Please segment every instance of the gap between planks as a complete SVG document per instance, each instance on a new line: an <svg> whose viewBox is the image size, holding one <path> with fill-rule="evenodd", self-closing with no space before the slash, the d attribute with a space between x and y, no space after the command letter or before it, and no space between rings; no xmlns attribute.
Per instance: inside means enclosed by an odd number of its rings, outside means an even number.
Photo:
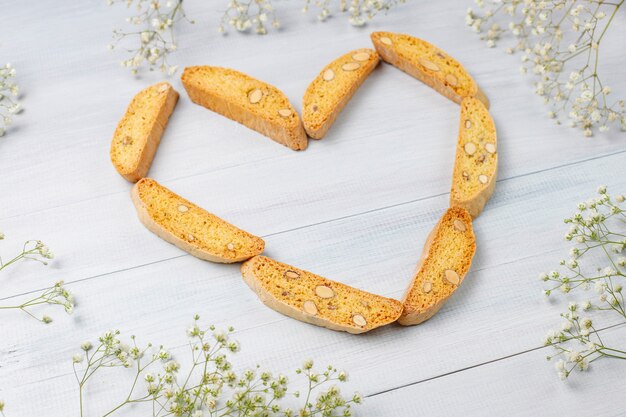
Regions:
<svg viewBox="0 0 626 417"><path fill-rule="evenodd" d="M530 353L551 348L544 345L531 348L522 351L464 367L437 375L401 385L363 396L366 398L372 398L384 394L419 385L420 384L457 374L465 371L500 362ZM626 323L620 323L598 329L596 333L600 333L626 325ZM48 377L38 381L39 382L66 376L72 374L68 372ZM188 347L188 344L180 344L173 347L169 350L174 351ZM260 326L255 326L255 328L273 324L285 320L283 319L266 323ZM253 328L245 328L243 329L234 331L233 334L243 333Z"/></svg>
<svg viewBox="0 0 626 417"><path fill-rule="evenodd" d="M476 364L468 366L455 370L416 381L411 383L407 383L399 386L364 396L364 398L369 398L403 389L423 383L449 376L472 369L491 364L507 360L519 356L544 349L547 349L551 347L550 345L546 345L524 350L520 352L504 356ZM597 333L603 332L608 330L626 325L626 323L618 323L598 330Z"/></svg>
<svg viewBox="0 0 626 417"><path fill-rule="evenodd" d="M546 168L519 174L509 177L497 179L496 183L517 179L570 166L573 166L591 161L605 158L624 153L626 153L626 149L590 157ZM313 224L300 226L295 228L272 233L265 236L274 236L286 232L300 229L320 224L331 222L335 220L344 219L399 206L438 197L448 194L450 192L445 192L423 197L416 199L381 207L350 215L327 220ZM121 194L128 190L98 195L67 204L55 206L31 212L18 214L2 218L0 220L7 220L34 214L41 213L54 209L80 204L105 197ZM177 181L189 179L208 174L238 167L246 164L236 164L213 170L209 170L190 175L166 179L165 181ZM276 157L263 158L252 163L255 164L259 162L270 161L276 159Z"/></svg>
<svg viewBox="0 0 626 417"><path fill-rule="evenodd" d="M449 194L449 192L445 192L410 200L363 211L356 213L325 220L305 225L294 227L276 232L261 235L262 238L274 237L283 234L344 220L358 217L415 203L426 201L430 199L437 198ZM563 168L577 165L592 161L610 157L621 154L626 153L626 150L621 150L587 158L572 162L562 164L548 168L533 171L506 178L498 179L496 182L500 183ZM77 279L67 282L68 285L86 281L104 276L125 272L156 264L174 260L191 255L185 253L179 255L129 267L87 277ZM0 301L6 300L34 293L46 289L40 288L4 297L0 297ZM62 206L53 207L55 208L69 206L96 199L102 197L101 195L88 199ZM192 178L203 174L195 174L177 179L183 179ZM120 193L109 193L104 196L115 195ZM521 258L516 260L517 261L525 258Z"/></svg>
<svg viewBox="0 0 626 417"><path fill-rule="evenodd" d="M383 394L399 390L426 382L453 375L468 370L503 361L519 356L544 349L550 346L539 346L518 352L475 364L416 381L404 384L397 387L387 389L367 395L366 398L371 398ZM263 237L274 236L290 232L346 219L364 215L426 200L443 196L449 193L441 193L431 196L412 200L400 203L369 210L354 214L311 224L264 235ZM625 153L626 150L601 155L588 158L574 162L562 164L557 166L517 175L512 177L498 180L498 182L503 182L522 177L535 175L544 172L575 165L616 155ZM113 271L72 281L71 283L77 283L120 272L138 269L147 266L169 261L191 255L186 254L180 255L122 269L117 271ZM603 332L607 330L625 325L626 323L621 323L599 329L598 332ZM36 291L32 291L17 295L1 298L4 300L23 295ZM245 328L235 333L244 332L252 328ZM179 349L187 345L174 346L174 349ZM277 322L288 320L286 317L275 321ZM261 326L275 323L271 322L262 324Z"/></svg>

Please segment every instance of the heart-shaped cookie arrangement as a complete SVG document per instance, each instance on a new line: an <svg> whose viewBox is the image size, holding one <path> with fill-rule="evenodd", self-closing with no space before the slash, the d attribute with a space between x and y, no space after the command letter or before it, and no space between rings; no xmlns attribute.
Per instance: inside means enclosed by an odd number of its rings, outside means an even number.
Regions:
<svg viewBox="0 0 626 417"><path fill-rule="evenodd" d="M266 305L284 314L302 321L335 330L360 333L394 322L404 325L418 324L433 316L460 285L469 269L476 247L472 224L494 191L497 172L497 152L496 129L488 111L489 102L467 71L455 60L437 47L412 36L387 32L375 32L371 36L375 49L360 49L347 53L328 64L310 84L303 97L302 119L284 94L275 87L232 69L207 66L187 67L182 76L182 82L192 101L261 133L294 150L304 150L309 138L322 139L357 89L376 67L381 59L420 80L461 106L459 132L450 198L450 206L429 235L416 271L402 302L366 292L262 256L265 244L261 238L240 229L178 195L146 176L169 118L178 100L178 93L167 83L159 83L139 92L133 99L115 132L111 147L111 161L122 176L135 184L132 190L132 200L136 207L140 221L152 232L198 258L219 263L243 262L241 269L244 280Z"/></svg>

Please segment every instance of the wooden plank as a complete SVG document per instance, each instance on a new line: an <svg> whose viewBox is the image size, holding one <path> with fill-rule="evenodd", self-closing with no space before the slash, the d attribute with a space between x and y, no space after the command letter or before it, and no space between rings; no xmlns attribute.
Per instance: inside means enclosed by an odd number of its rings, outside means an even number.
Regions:
<svg viewBox="0 0 626 417"><path fill-rule="evenodd" d="M354 98L324 141L312 143L308 151L296 154L235 123L190 103L184 92L170 124L150 175L165 182L181 178L219 199L232 199L233 194L214 191L215 181L230 183L239 196L241 188L262 187L281 178L281 194L320 201L339 200L349 192L351 206L330 214L331 218L350 214L351 207L360 211L403 202L407 194L420 198L448 191L458 123L458 107L417 81L387 65L382 65ZM36 52L30 37L12 39L11 49L26 95L24 103L27 110L17 120L18 126L4 142L0 159L6 196L0 204L0 219L36 212L44 215L45 209L127 191L127 183L118 176L108 160L109 139L131 96L143 86L161 79L156 73L144 77L139 82L118 67L116 55L96 46L106 44L111 28L126 16L125 7L105 8L83 3L66 11L77 18L64 17L60 22L75 28L73 32L55 31L37 43ZM512 70L511 58L500 51L487 50L477 40L462 47L454 40L469 35L462 24L443 29L436 24L431 30L398 13L379 24L428 37L465 63L491 97L493 114L499 129L502 179L622 149L620 142L604 136L590 141L572 135L543 116L546 110ZM317 42L307 41L307 47L295 51L288 47L312 36L309 25L296 26L270 37L230 36L206 42L204 32L188 28L181 34L179 58L182 66L209 62L241 69L281 87L298 107L304 88L324 64L348 49L370 44L367 32L353 31L346 33L344 25L332 24L314 33ZM37 19L24 19L23 15L41 15L38 6L9 10L17 16L9 19L7 31L37 33ZM433 23L444 12L428 4L424 13L431 13ZM214 20L214 13L201 9L198 19ZM265 60L241 56L248 47ZM63 106L49 103L51 96L62 100ZM618 79L614 90L626 85L625 79ZM301 19L290 13L285 19ZM179 79L171 80L181 90ZM414 9L415 20L422 15ZM379 29L378 22L369 29Z"/></svg>
<svg viewBox="0 0 626 417"><path fill-rule="evenodd" d="M626 416L626 398L623 394L623 382L624 367L621 361L603 360L593 363L588 373L574 375L564 383L559 380L551 363L544 360L545 356L552 353L548 347L449 375L365 399L362 416L444 416L463 415L467 416L504 415L513 417L534 415L547 416L566 415L570 416L621 417ZM626 325L602 333L602 337L616 342L626 340Z"/></svg>
<svg viewBox="0 0 626 417"><path fill-rule="evenodd" d="M351 371L355 381L368 381L357 388L365 394L376 393L537 347L549 327L558 325L558 310L540 296L541 284L535 280L536 273L554 266L566 251L559 235L550 225L558 227L559 221L582 195L580 190L595 188L601 167L613 180L608 186L624 188L626 179L617 175L623 159L618 155L580 164L574 172L568 167L553 170L549 177L539 174L502 182L496 197L485 214L476 221L479 250L470 274L465 284L435 318L423 325L410 328L391 326L361 337L332 332L288 319L264 307L241 280L237 266L216 265L185 257L78 282L71 286L80 304L75 318L59 317L59 323L43 332L39 324L10 319L3 330L11 344L6 355L4 373L9 380L19 379L21 388L33 383L43 389L68 378L65 360L88 334L94 337L104 329L115 327L153 341L172 341L179 346L184 343L175 335L187 326L196 311L221 326L231 324L240 330L237 337L255 353L241 358L245 367L257 362L275 364L284 370L296 367L302 359L310 357L334 363ZM446 196L426 200L274 235L268 238L269 255L304 268L380 294L400 297L417 261L423 240L442 210ZM109 263L103 256L114 251L110 248L90 254L84 251L84 269L93 263ZM160 243L154 238L146 235L146 243L134 246L145 248L147 254L160 251L151 245ZM519 242L529 235L534 236L534 244L522 251L510 242ZM42 364L47 356L57 358L42 371L36 364ZM541 205L546 201L554 201L553 205Z"/></svg>
<svg viewBox="0 0 626 417"><path fill-rule="evenodd" d="M314 358L321 366L329 362L350 371L352 383L349 387L369 395L474 366L537 347L548 326L558 326L558 310L543 301L532 285L514 286L514 282L525 278L523 273L513 274L512 270L520 270L526 263L513 264L511 269L501 267L481 272L481 282L473 274L459 295L431 321L424 325L410 328L390 327L359 337L317 328L285 318L265 308L237 277L236 267L223 276L207 278L199 263L189 264L178 260L162 268L144 268L139 276L133 271L113 276L108 280L79 283L73 286L79 295L80 314L72 318L58 317L57 323L44 330L38 323L11 319L3 331L9 342L2 354L4 396L20 405L20 414L27 415L51 402L61 411L75 408L75 390L70 361L82 340L93 339L105 329L119 327L126 335L135 334L142 340L165 341L179 359L186 351L184 331L191 322L190 316L196 312L222 327L233 323L238 330L235 336L242 346L237 369L251 367L258 363L284 373L294 369L306 358ZM552 389L559 384L551 366L542 361L544 353L525 360L527 372L507 371L521 388L534 385L535 364L543 367L554 383L540 385ZM89 392L90 402L99 410L121 398L118 373L113 373L104 386ZM397 405L392 398L383 396L381 406L366 406L364 415L381 415L376 412L386 404L390 407L389 416L408 410ZM463 383L449 382L452 391L464 391L469 385L464 378ZM500 295L500 303L485 295L486 289ZM441 408L450 411L453 405L460 407L466 402L458 400ZM405 404L422 404L422 394ZM36 387L41 396L31 397L29 387ZM533 260L540 263L553 256L540 256ZM115 297L101 297L97 295L109 293L115 291ZM511 395L512 407L518 403L516 397ZM429 406L435 411L439 400ZM503 407L506 403L502 400L496 406ZM526 409L514 406L521 413ZM608 373L608 380L616 380Z"/></svg>
<svg viewBox="0 0 626 417"><path fill-rule="evenodd" d="M368 395L393 390L370 398L363 415L459 415L484 415L485 410L503 415L554 414L589 415L584 404L592 404L593 415L615 415L623 404L613 398L621 373L609 365L572 390L562 390L548 365L525 354L399 390L395 388L533 349L548 328L557 323L559 310L541 300L534 273L552 267L565 252L557 229L563 216L601 182L623 192L625 154L617 132L588 141L543 117L547 110L513 69L518 59L483 47L478 40L457 41L471 37L461 21L467 3L456 0L444 8L437 1L406 7L370 24L366 31L349 28L342 18L317 26L302 22L297 1L284 7L285 30L265 37L207 35L206 29L219 15L200 1L186 5L198 25L181 29L176 60L183 66L209 63L235 67L281 87L299 109L300 95L324 63L351 49L368 45L369 30L390 29L419 35L441 46L466 65L490 97L500 139L500 184L484 215L475 222L480 247L467 283L437 317L424 325L407 329L393 326L359 337L331 332L290 320L264 307L242 283L237 266L214 265L191 258L151 235L137 222L127 194L130 187L113 170L108 160L109 140L114 127L129 99L138 89L161 79L158 74L148 74L137 81L118 67L118 57L104 49L111 31L129 12L123 7L109 8L100 2L48 3L44 1L3 8L3 29L13 34L2 49L18 69L26 110L16 121L16 128L0 142L0 229L12 240L2 241L2 253L10 252L20 238L41 238L60 255L50 268L25 263L1 276L2 297L32 291L57 278L67 279L78 298L77 314L71 317L56 315L56 322L47 329L14 313L3 314L0 329L0 397L8 400L12 417L46 412L65 416L77 403L69 362L79 343L112 326L175 347L180 356L184 350L183 331L195 311L221 325L234 324L243 345L240 367L261 363L286 372L309 357L351 370L353 387ZM257 234L266 236L270 256L371 291L399 298L411 275L425 237L446 206L457 129L458 107L390 66L381 66L348 106L326 140L313 143L305 153L292 152L232 122L191 104L183 93L150 175L191 199ZM116 378L90 394L92 415L117 399ZM619 65L607 65L610 86L617 92L626 88ZM619 62L620 47L603 49L607 61ZM625 38L626 26L617 26L607 40ZM444 388L461 396L450 399Z"/></svg>
<svg viewBox="0 0 626 417"><path fill-rule="evenodd" d="M329 276L346 276L342 272L357 265L369 265L368 259L377 254L376 263L382 260L407 265L403 276L409 276L420 251L423 240L447 205L447 195L422 200L329 223L324 213L334 211L335 203L346 208L351 203L348 196L340 202L326 200L322 202L269 191L276 196L270 208L258 203L268 191L270 184L264 189L251 188L245 202L232 200L213 200L212 195L194 191L196 187L181 180L166 184L197 203L219 214L228 213L226 219L256 234L277 237L267 242L267 254ZM154 236L137 221L135 211L127 195L113 195L48 210L43 223L39 214L5 220L2 227L7 236L37 237L47 243L60 256L48 270L37 264L23 264L18 268L6 271L4 296L15 294L43 287L43 276L55 276L68 282L118 271L181 256L185 253ZM607 178L611 178L617 190L624 187L623 168L626 152L615 155L553 170L499 182L496 193L483 214L476 222L479 250L474 268L505 263L523 257L529 257L553 247L544 244L532 245L521 251L519 245L531 236L538 242L553 241L562 234L556 227L576 202L584 198ZM207 265L208 269L219 275L223 266ZM326 231L313 240L303 240L307 235L315 236L318 230ZM407 257L405 261L399 261L397 256L404 253ZM335 269L324 269L331 262L336 265ZM13 248L17 249L18 241L12 239ZM224 193L229 191L229 186L223 186ZM281 230L293 230L282 235ZM304 227L319 224L323 227Z"/></svg>

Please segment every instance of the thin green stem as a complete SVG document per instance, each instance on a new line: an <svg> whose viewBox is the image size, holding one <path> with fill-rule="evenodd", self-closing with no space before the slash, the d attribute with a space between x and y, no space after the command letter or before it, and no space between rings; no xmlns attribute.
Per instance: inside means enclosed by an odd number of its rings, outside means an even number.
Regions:
<svg viewBox="0 0 626 417"><path fill-rule="evenodd" d="M615 8L613 12L609 18L605 27L601 33L597 41L598 45L602 39L607 31L608 27L609 27L618 11L624 2L626 0L621 0L618 4L614 4Z"/></svg>

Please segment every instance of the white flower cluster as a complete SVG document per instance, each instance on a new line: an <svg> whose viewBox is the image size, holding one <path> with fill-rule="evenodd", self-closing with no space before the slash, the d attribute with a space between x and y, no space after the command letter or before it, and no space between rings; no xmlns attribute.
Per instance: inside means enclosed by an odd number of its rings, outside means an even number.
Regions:
<svg viewBox="0 0 626 417"><path fill-rule="evenodd" d="M132 74L137 74L141 67L145 66L152 71L157 69L168 75L173 75L179 67L168 62L168 56L178 48L174 34L175 26L181 19L193 23L193 20L188 20L182 7L183 0L106 0L109 5L120 3L136 10L136 15L126 18L127 23L135 28L129 31L118 29L113 30L113 42L107 46L111 51L119 47L130 53L130 57L120 62L122 66L129 69ZM229 26L240 32L246 32L252 30L258 34L266 34L270 27L278 29L281 25L271 0L228 0L225 12L222 16L218 31L224 34ZM386 12L396 6L404 3L408 0L336 0L339 12L348 12L351 25L361 26L381 12ZM332 6L335 0L304 0L303 12L307 12L313 6L319 9L318 17L322 22L332 15Z"/></svg>
<svg viewBox="0 0 626 417"><path fill-rule="evenodd" d="M469 9L466 15L466 23L485 40L488 47L494 47L507 30L516 38L515 46L507 48L507 53L522 52L522 73L532 73L537 79L535 86L536 91L552 108L547 114L559 121L560 114L567 114L571 126L581 128L586 136L592 136L595 127L602 132L608 130L612 123L626 131L626 105L624 100L610 100L611 88L602 82L599 72L599 58L602 41L624 1L608 2L593 0L475 0L482 11L481 15Z"/></svg>
<svg viewBox="0 0 626 417"><path fill-rule="evenodd" d="M13 116L21 112L22 108L21 104L18 102L19 90L19 86L15 83L14 79L16 75L16 70L9 63L3 66L0 66L0 137L4 135L7 127L12 123Z"/></svg>
<svg viewBox="0 0 626 417"><path fill-rule="evenodd" d="M354 26L361 26L366 25L367 21L372 20L379 12L386 12L396 6L405 3L407 0L340 0L338 6L339 12L348 12L349 16L349 22ZM331 0L305 0L305 6L303 11L307 11L312 3L321 10L318 16L319 20L324 21L327 17L331 16Z"/></svg>
<svg viewBox="0 0 626 417"><path fill-rule="evenodd" d="M0 258L0 271L9 266L21 260L32 260L40 262L45 265L47 265L47 260L50 260L54 258L54 254L49 247L39 240L29 240L24 243L21 253L20 253L12 259L5 262ZM5 237L4 233L0 231L0 240L3 240Z"/></svg>
<svg viewBox="0 0 626 417"><path fill-rule="evenodd" d="M219 29L220 33L226 33L226 26L230 26L241 32L245 32L252 28L258 34L266 34L269 25L276 29L281 27L271 0L229 0L227 9L223 16ZM342 13L348 12L350 25L361 26L381 12L386 12L399 4L403 4L407 0L304 0L303 12L308 12L312 6L319 10L317 16L320 21L324 21L333 14L333 5L337 5L336 10Z"/></svg>
<svg viewBox="0 0 626 417"><path fill-rule="evenodd" d="M296 411L281 406L277 401L287 397L288 379L283 375L274 375L259 368L243 371L240 375L234 372L229 356L239 351L239 344L229 338L234 329L229 328L227 332L218 332L213 325L206 329L200 329L196 315L193 325L187 331L191 353L191 360L184 374L181 366L163 346L155 350L150 343L141 348L132 335L128 344L121 340L119 331L108 331L94 344L87 342L82 343L80 351L72 357L74 372L79 385L80 415L83 415L85 385L100 368L121 367L134 370L134 374L128 381L129 391L124 401L114 407L107 415L126 406L133 406L138 403L148 403L154 417L164 415L196 417L209 416L259 416L280 415L289 416L338 415L351 416L351 405L361 403L361 398L358 394L348 400L343 398L338 388L334 386L325 391L319 392L316 403L309 401L313 392L334 381L345 382L347 378L345 372L339 372L331 366L321 373L314 372L312 361L305 362L304 367L295 371L308 377L309 390L306 394L307 403ZM137 381L144 381L143 389Z"/></svg>
<svg viewBox="0 0 626 417"><path fill-rule="evenodd" d="M626 282L626 259L623 255L626 250L626 209L622 204L626 200L622 194L611 198L604 185L597 189L599 196L579 204L577 212L565 221L570 228L564 239L577 243L570 251L570 259L559 262L565 272L554 271L540 274L540 279L551 286L543 292L548 296L556 292L568 294L575 290L592 291L597 295L581 303L570 302L566 313L560 314L563 319L560 329L552 331L546 336L545 344L554 347L561 358L556 363L557 372L562 379L567 378L573 370L585 371L590 363L602 357L609 357L626 360L626 346L606 346L600 337L594 320L589 316L593 313L618 315L622 321L626 323L626 308L623 287ZM582 256L595 262L604 263L605 267L583 268L581 260Z"/></svg>
<svg viewBox="0 0 626 417"><path fill-rule="evenodd" d="M153 0L108 0L108 4L125 3L128 8L134 8L137 14L126 19L127 23L137 28L127 32L121 29L113 30L113 42L109 46L110 51L122 44L125 50L132 55L121 62L122 66L129 69L133 74L137 74L140 68L145 65L151 71L157 69L168 75L173 75L179 67L168 64L168 55L177 49L174 33L174 26L182 19L192 22L188 20L182 7L182 0L169 1Z"/></svg>
<svg viewBox="0 0 626 417"><path fill-rule="evenodd" d="M238 31L243 32L247 31L252 27L257 34L266 34L268 24L277 29L281 26L274 12L274 8L270 0L230 0L221 21L218 31L225 34L227 25L232 27Z"/></svg>
<svg viewBox="0 0 626 417"><path fill-rule="evenodd" d="M31 312L30 310L41 305L58 306L63 307L66 313L71 314L74 308L74 297L63 285L63 281L59 281L53 286L45 290L39 295L18 305L0 306L0 311L5 310L20 310L39 321L43 323L48 324L53 321L49 315L38 316ZM47 260L55 258L53 252L42 242L38 240L30 240L25 242L21 252L11 259L5 262L0 257L0 271L22 260L32 260L47 265ZM4 233L0 232L0 241L5 238Z"/></svg>
<svg viewBox="0 0 626 417"><path fill-rule="evenodd" d="M64 308L65 312L68 314L72 314L74 310L74 297L64 286L64 281L58 281L53 287L44 291L34 302L32 300L29 305L45 304L52 305L58 305ZM46 324L52 323L52 318L46 315L44 315L41 321Z"/></svg>

